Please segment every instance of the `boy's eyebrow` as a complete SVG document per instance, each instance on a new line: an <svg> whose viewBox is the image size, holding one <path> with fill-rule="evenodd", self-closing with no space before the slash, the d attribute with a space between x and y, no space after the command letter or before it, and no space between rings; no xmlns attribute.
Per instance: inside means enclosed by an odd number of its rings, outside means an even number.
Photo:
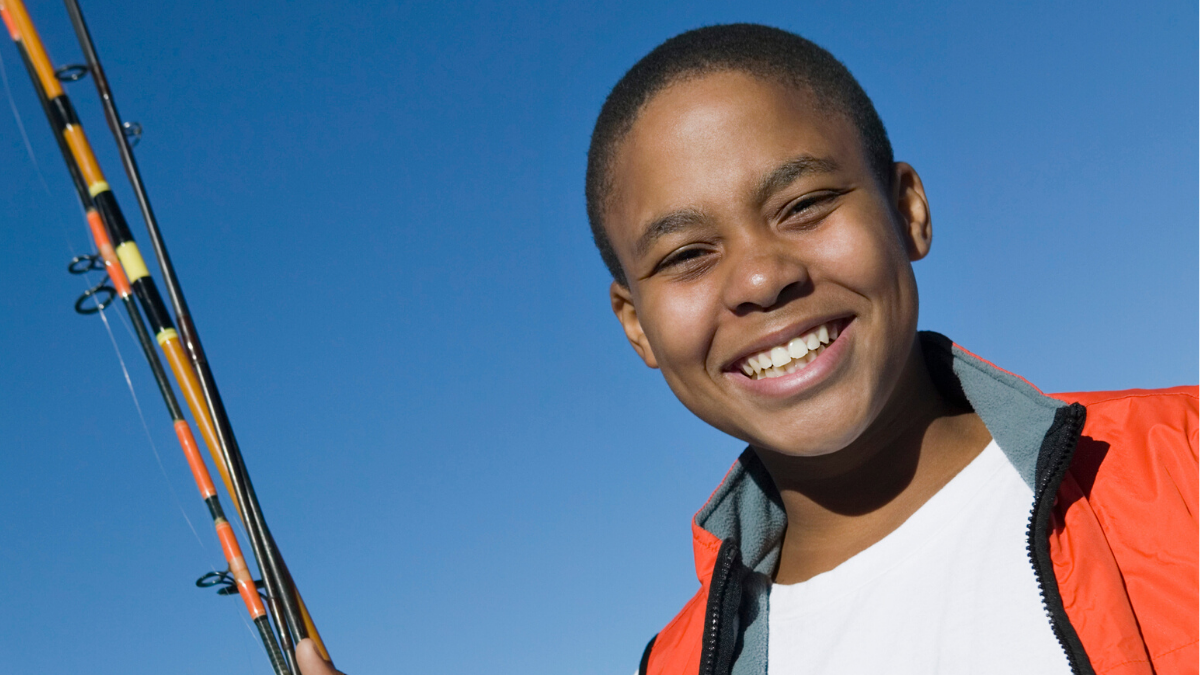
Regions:
<svg viewBox="0 0 1200 675"><path fill-rule="evenodd" d="M786 187L803 176L813 174L833 173L840 168L834 160L826 158L820 158L810 155L800 155L785 162L761 179L755 189L754 194L756 204L762 204L776 192Z"/></svg>
<svg viewBox="0 0 1200 675"><path fill-rule="evenodd" d="M640 258L645 255L657 240L668 235L703 223L709 219L705 214L695 209L683 208L666 214L654 220L648 225L635 244L634 249L635 257Z"/></svg>

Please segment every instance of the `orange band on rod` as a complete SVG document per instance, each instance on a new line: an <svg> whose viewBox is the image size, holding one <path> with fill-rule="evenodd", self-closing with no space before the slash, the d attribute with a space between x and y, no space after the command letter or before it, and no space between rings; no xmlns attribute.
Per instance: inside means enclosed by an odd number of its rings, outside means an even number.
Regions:
<svg viewBox="0 0 1200 675"><path fill-rule="evenodd" d="M105 263L107 272L120 297L125 298L131 294L132 290L109 239L100 215L95 209L88 209L87 214L87 220L97 249Z"/></svg>
<svg viewBox="0 0 1200 675"><path fill-rule="evenodd" d="M253 619L263 616L266 612L256 587L252 580L237 581L238 590L247 608Z"/></svg>
<svg viewBox="0 0 1200 675"><path fill-rule="evenodd" d="M6 7L0 6L0 19L2 19L10 35L11 39L15 42L19 42L20 38L14 23Z"/></svg>
<svg viewBox="0 0 1200 675"><path fill-rule="evenodd" d="M90 146L82 127L78 125L69 125L62 131L63 136L70 148L82 175L89 188L100 183L105 183L105 179Z"/></svg>
<svg viewBox="0 0 1200 675"><path fill-rule="evenodd" d="M203 498L207 499L217 494L209 473L201 455L189 425L185 420L178 420L173 424L191 471Z"/></svg>
<svg viewBox="0 0 1200 675"><path fill-rule="evenodd" d="M257 618L266 612L241 552L231 525L228 521L222 520L216 523L217 533L231 573L237 585L239 592L253 618Z"/></svg>
<svg viewBox="0 0 1200 675"><path fill-rule="evenodd" d="M221 519L216 524L216 530L226 559L230 564L230 571L236 579L240 573L248 573L245 566L244 560L238 563L242 555L231 524L226 520Z"/></svg>
<svg viewBox="0 0 1200 675"><path fill-rule="evenodd" d="M48 99L52 99L62 94L63 90L61 85L54 73L54 69L26 10L21 0L3 0L1 5L8 10L11 33L14 25L16 38L22 42L32 63Z"/></svg>
<svg viewBox="0 0 1200 675"><path fill-rule="evenodd" d="M239 502L220 453L214 427L202 394L196 374L185 354L182 345L177 337L172 337L160 342L165 356L180 388L213 460L236 509L240 512Z"/></svg>

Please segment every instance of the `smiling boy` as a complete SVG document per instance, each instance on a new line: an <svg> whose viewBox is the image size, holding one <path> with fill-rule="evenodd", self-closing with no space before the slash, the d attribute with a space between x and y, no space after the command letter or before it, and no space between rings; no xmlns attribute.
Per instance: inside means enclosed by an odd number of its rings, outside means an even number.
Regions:
<svg viewBox="0 0 1200 675"><path fill-rule="evenodd" d="M894 158L883 125L859 84L828 52L793 34L759 25L702 28L670 39L635 65L614 88L598 117L589 154L586 201L595 241L613 276L611 304L633 348L648 366L660 369L672 391L699 418L750 445L692 522L700 590L646 648L639 671L645 673L1100 673L1196 672L1197 432L1196 389L1048 395L933 333L917 333L918 295L911 264L929 253L933 237L929 205L917 171Z"/></svg>

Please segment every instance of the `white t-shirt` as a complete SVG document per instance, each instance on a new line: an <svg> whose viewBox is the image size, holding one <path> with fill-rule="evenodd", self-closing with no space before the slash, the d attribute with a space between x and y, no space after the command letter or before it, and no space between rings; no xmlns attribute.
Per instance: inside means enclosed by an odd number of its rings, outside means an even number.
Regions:
<svg viewBox="0 0 1200 675"><path fill-rule="evenodd" d="M1032 504L1032 492L993 440L986 449L895 531L834 569L799 584L773 586L769 602L768 675L811 675L968 673L972 675L1069 674L1071 669L1045 612L1027 550L1026 530Z"/></svg>

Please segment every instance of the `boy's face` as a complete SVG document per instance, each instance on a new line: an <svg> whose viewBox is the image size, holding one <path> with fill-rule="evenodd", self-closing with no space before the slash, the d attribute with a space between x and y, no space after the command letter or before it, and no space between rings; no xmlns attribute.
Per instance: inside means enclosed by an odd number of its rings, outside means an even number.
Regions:
<svg viewBox="0 0 1200 675"><path fill-rule="evenodd" d="M892 187L885 187L874 177L854 126L839 115L816 110L807 94L733 71L677 83L657 95L644 110L616 152L605 224L630 285L612 285L612 306L634 347L650 367L660 368L676 396L702 420L757 447L791 455L816 456L843 449L867 430L893 396L914 344L918 307L917 292L910 262L926 255L932 234L923 189L912 167L897 163ZM820 327L835 338L811 350L809 333L820 339ZM756 374L752 360L770 369Z"/></svg>

